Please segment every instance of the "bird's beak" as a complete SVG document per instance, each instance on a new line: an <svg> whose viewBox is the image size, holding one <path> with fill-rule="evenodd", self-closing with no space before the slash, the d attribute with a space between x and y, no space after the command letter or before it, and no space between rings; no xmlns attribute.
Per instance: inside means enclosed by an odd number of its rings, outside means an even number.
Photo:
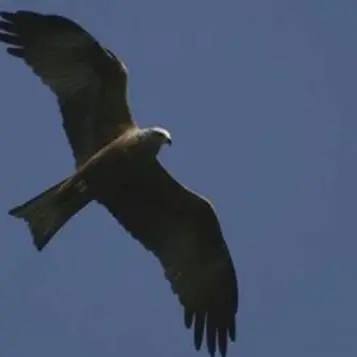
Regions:
<svg viewBox="0 0 357 357"><path fill-rule="evenodd" d="M170 147L172 144L172 139L171 138L167 138L167 143Z"/></svg>

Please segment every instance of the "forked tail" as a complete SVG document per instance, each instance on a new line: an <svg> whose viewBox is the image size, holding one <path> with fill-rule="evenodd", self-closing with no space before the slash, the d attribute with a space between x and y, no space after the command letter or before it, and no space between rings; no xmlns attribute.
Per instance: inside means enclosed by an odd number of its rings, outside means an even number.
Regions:
<svg viewBox="0 0 357 357"><path fill-rule="evenodd" d="M64 225L68 220L89 203L91 199L83 182L77 182L69 185L64 183L69 179L66 179L53 186L42 193L23 204L16 207L10 210L9 214L13 216L24 220L27 222L33 238L34 243L38 250L42 250L51 239Z"/></svg>

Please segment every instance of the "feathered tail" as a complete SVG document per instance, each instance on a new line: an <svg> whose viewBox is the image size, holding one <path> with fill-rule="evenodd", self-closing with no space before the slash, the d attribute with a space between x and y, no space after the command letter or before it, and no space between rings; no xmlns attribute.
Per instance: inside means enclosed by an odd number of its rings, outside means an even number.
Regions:
<svg viewBox="0 0 357 357"><path fill-rule="evenodd" d="M55 234L60 230L69 219L88 204L91 200L86 187L83 182L78 182L71 184L64 184L69 180L66 179L53 186L25 203L10 210L9 214L18 218L23 219L27 222L32 235L35 246L41 251Z"/></svg>

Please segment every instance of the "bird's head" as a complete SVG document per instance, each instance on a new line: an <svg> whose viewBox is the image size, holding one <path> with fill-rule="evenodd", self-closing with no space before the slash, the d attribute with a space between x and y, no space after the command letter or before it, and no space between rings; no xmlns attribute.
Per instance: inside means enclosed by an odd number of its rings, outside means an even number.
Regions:
<svg viewBox="0 0 357 357"><path fill-rule="evenodd" d="M172 141L171 134L165 129L158 127L152 127L154 128L143 129L141 133L142 137L143 138L145 143L144 146L146 150L148 150L156 156L164 144L172 145Z"/></svg>
<svg viewBox="0 0 357 357"><path fill-rule="evenodd" d="M165 144L172 145L172 138L170 133L166 129L158 127L155 127L150 129L151 135L154 141L156 141L159 143L161 143L161 146Z"/></svg>

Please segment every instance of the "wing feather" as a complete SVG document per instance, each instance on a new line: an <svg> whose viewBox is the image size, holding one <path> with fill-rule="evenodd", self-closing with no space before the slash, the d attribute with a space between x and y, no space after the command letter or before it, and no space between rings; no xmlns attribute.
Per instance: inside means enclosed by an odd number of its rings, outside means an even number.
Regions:
<svg viewBox="0 0 357 357"><path fill-rule="evenodd" d="M54 92L57 97L63 119L63 125L78 166L84 162L99 149L134 125L127 102L127 72L124 63L113 55L110 51L102 47L90 34L75 22L59 15L46 15L30 11L18 11L16 12L1 12L0 31L0 41L11 45L7 50L9 54L23 59L50 89Z"/></svg>
<svg viewBox="0 0 357 357"><path fill-rule="evenodd" d="M171 177L157 160L153 165L139 175L134 175L123 182L119 171L113 169L110 176L100 177L100 181L90 184L95 188L93 193L99 203L105 206L112 214L141 244L158 258L164 269L167 278L184 309L184 322L187 328L193 327L195 348L200 349L205 335L208 351L213 357L217 345L222 356L226 355L228 339L235 340L235 317L238 305L238 289L235 269L227 247L222 235L217 217L211 205L208 201L185 188Z"/></svg>

